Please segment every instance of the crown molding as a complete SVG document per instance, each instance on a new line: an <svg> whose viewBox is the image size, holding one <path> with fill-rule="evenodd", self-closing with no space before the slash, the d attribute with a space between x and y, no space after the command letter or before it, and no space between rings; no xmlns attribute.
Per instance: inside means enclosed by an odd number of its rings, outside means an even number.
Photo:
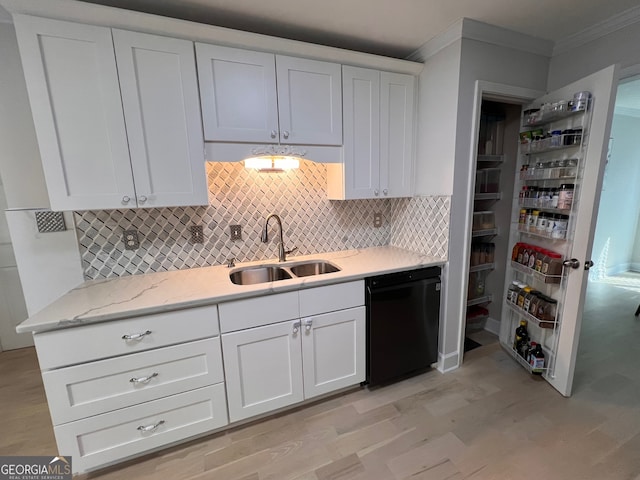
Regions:
<svg viewBox="0 0 640 480"><path fill-rule="evenodd" d="M617 31L640 21L640 5L632 8L593 25L585 29L557 41L553 50L553 56L567 53L573 49L581 46Z"/></svg>
<svg viewBox="0 0 640 480"><path fill-rule="evenodd" d="M443 49L461 39L468 39L487 43L547 57L551 57L554 45L552 41L524 34L493 25L468 18L461 18L446 30L427 42L409 56L408 60L423 62Z"/></svg>

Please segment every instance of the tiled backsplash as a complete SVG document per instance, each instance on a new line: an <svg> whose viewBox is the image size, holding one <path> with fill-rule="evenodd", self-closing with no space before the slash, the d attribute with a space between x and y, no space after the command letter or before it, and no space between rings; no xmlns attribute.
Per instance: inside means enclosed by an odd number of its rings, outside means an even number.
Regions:
<svg viewBox="0 0 640 480"><path fill-rule="evenodd" d="M448 233L449 197L418 197L411 199L332 201L326 199L326 166L302 160L300 169L278 174L263 174L245 169L241 163L208 163L209 206L76 212L75 217L86 279L93 279L222 264L233 256L238 262L277 258L275 221L270 222L270 244L261 244L260 237L266 215L277 212L283 223L286 249L298 247L297 255L393 244L405 248L446 258ZM123 229L138 229L140 248L126 251L122 240ZM190 244L190 225L203 225L204 244ZM242 226L242 241L231 241L229 227L232 223ZM383 226L379 228L372 227L374 212L382 212Z"/></svg>

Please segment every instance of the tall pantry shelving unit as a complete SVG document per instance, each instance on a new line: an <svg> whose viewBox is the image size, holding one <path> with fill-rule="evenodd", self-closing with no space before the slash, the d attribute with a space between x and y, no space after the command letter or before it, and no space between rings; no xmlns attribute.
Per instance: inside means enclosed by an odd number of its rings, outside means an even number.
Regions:
<svg viewBox="0 0 640 480"><path fill-rule="evenodd" d="M512 212L504 291L500 338L501 345L527 370L532 371L531 366L514 348L515 331L521 320L526 320L530 340L541 345L545 356L543 376L553 378L558 348L558 335L562 320L561 313L566 291L567 272L572 260L566 260L569 256L575 228L575 212L578 202L591 116L591 101L572 112L570 99L559 99L540 108L524 108L523 113ZM514 281L526 285L551 299L549 310L553 317L534 315L525 310L526 304L519 304L513 297L511 285ZM513 254L517 243L558 253L561 257L558 261L562 266L553 274L546 274L534 263L522 264L524 253L519 249ZM554 195L564 185L573 185L573 199L567 209L566 202L558 205ZM546 220L541 222L541 213Z"/></svg>

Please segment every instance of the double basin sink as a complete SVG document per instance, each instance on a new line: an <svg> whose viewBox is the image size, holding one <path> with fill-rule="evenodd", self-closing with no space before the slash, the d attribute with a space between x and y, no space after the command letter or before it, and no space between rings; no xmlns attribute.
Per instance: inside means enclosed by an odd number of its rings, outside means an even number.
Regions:
<svg viewBox="0 0 640 480"><path fill-rule="evenodd" d="M254 266L242 267L230 272L230 278L231 282L237 285L251 285L295 278L326 274L330 273L339 272L340 268L330 262L319 260L314 260L310 261L298 262L288 264L271 264Z"/></svg>

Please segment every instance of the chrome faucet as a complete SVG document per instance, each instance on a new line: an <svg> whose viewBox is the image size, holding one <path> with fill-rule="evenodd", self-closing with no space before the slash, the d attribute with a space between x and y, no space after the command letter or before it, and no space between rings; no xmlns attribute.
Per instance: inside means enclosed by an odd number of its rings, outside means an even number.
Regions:
<svg viewBox="0 0 640 480"><path fill-rule="evenodd" d="M279 262L283 262L286 261L286 255L292 253L297 250L297 246L291 250L286 251L284 247L282 222L280 218L277 214L271 214L266 218L261 238L262 243L268 243L268 227L270 218L275 218L279 228L279 233L278 254Z"/></svg>

